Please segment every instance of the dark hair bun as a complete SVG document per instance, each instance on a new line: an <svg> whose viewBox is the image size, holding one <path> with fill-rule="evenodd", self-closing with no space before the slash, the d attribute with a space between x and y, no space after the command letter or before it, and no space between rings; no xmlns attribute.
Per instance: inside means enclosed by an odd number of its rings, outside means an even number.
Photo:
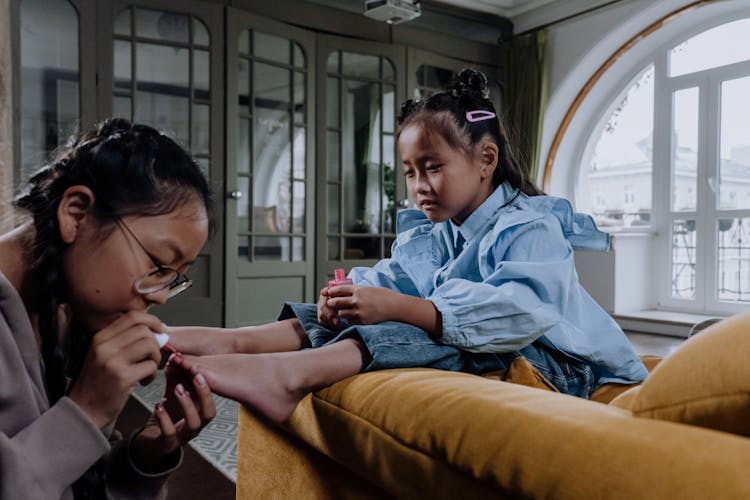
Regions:
<svg viewBox="0 0 750 500"><path fill-rule="evenodd" d="M478 70L466 68L460 71L450 88L455 97L467 97L473 100L487 99L489 94L488 81L485 75Z"/></svg>
<svg viewBox="0 0 750 500"><path fill-rule="evenodd" d="M99 127L97 134L99 138L106 138L116 134L120 134L128 132L132 129L132 124L127 120L123 118L110 118L103 122Z"/></svg>
<svg viewBox="0 0 750 500"><path fill-rule="evenodd" d="M397 118L397 122L400 126L406 119L420 109L423 105L423 101L417 100L407 99L401 106L399 114Z"/></svg>

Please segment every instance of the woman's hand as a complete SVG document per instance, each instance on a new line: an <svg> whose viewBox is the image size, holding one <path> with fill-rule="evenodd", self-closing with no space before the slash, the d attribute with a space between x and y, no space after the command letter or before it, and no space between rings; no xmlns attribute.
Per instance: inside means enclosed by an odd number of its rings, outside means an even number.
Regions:
<svg viewBox="0 0 750 500"><path fill-rule="evenodd" d="M407 296L386 288L368 286L340 285L327 290L328 298L324 306L336 311L338 317L346 320L352 324L374 324L386 321L400 319L400 306L399 301Z"/></svg>
<svg viewBox="0 0 750 500"><path fill-rule="evenodd" d="M320 292L320 293L317 305L317 315L318 323L326 327L333 329L337 329L340 325L338 313L335 308L328 306L329 294L329 288L325 287Z"/></svg>
<svg viewBox="0 0 750 500"><path fill-rule="evenodd" d="M160 472L163 468L162 464L165 457L195 437L217 415L210 388L202 374L193 375L176 364L168 362L165 368L166 380L165 396L161 403L157 404L145 427L132 439L130 451L131 457L137 467L144 472Z"/></svg>
<svg viewBox="0 0 750 500"><path fill-rule="evenodd" d="M105 328L95 334L79 375L75 384L68 395L91 419L100 429L113 424L124 406L133 388L140 382L147 383L155 377L161 358L161 352L153 334L164 330L164 326L158 318L143 312L131 312L122 316Z"/></svg>

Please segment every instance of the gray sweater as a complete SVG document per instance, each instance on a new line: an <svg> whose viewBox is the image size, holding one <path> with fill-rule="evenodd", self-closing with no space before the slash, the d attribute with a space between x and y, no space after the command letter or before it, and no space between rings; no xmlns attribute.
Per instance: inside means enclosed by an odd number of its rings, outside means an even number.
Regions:
<svg viewBox="0 0 750 500"><path fill-rule="evenodd" d="M100 458L105 456L105 480L109 499L160 499L166 496L166 480L172 469L156 475L144 474L136 469L129 457L127 442L121 440L112 445L106 436L71 399L63 397L50 408L43 382L41 357L27 311L15 289L0 272L0 500L14 500L73 499L71 485ZM181 453L176 461L179 465Z"/></svg>

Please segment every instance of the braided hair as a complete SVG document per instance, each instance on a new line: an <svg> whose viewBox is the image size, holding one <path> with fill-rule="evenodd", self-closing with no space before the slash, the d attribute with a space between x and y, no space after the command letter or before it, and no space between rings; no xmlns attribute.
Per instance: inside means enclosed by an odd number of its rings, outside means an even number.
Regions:
<svg viewBox="0 0 750 500"><path fill-rule="evenodd" d="M69 347L62 344L59 320L63 289L61 263L67 244L61 239L57 209L66 188L77 185L87 186L95 195L93 213L100 222L113 228L116 219L129 215L154 216L169 213L189 196L202 200L211 222L213 204L209 185L203 173L187 152L167 136L150 127L115 118L105 121L95 129L73 138L45 165L32 176L25 191L16 197L14 205L30 213L35 230L30 273L30 283L35 293L33 308L37 314L46 389L51 405L67 392L67 380L75 380L88 350L93 332L84 332L73 319ZM93 466L73 487L76 498L98 498L102 491L101 467L101 463Z"/></svg>
<svg viewBox="0 0 750 500"><path fill-rule="evenodd" d="M508 140L508 135L489 97L488 82L486 77L482 72L472 69L463 69L445 91L434 94L423 100L408 100L402 104L398 119L398 135L409 125L419 124L427 130L438 133L452 148L464 150L469 155L474 147L488 135L497 146L499 152L498 165L493 174L492 184L495 188L507 180L513 188L519 189L526 194L532 196L544 194L530 179L527 170L522 167L513 148ZM485 111L495 114L494 118L469 123L466 117L467 111Z"/></svg>

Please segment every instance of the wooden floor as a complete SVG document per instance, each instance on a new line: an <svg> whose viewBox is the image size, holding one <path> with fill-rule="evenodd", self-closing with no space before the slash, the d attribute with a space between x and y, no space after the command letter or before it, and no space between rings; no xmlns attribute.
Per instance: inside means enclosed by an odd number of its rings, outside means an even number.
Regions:
<svg viewBox="0 0 750 500"><path fill-rule="evenodd" d="M167 500L235 500L235 484L227 478L206 461L189 446L184 446L183 464L171 475L168 485L168 491ZM142 426L149 416L149 412L138 402L131 397L121 415L116 427L122 432L124 436L129 436L132 431Z"/></svg>

